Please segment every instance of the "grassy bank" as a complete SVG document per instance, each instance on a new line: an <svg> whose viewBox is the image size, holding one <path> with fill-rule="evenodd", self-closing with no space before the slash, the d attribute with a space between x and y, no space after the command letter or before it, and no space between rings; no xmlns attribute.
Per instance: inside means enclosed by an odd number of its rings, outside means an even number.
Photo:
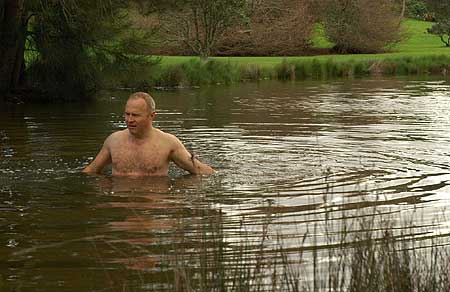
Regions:
<svg viewBox="0 0 450 292"><path fill-rule="evenodd" d="M450 72L450 48L446 48L436 36L426 33L426 29L433 24L428 22L412 20L408 20L403 23L404 33L404 40L390 49L389 53L379 54L335 55L302 56L296 57L213 57L206 62L200 60L196 57L182 56L163 56L160 65L148 74L152 77L145 81L147 86L165 87L192 86L207 84L225 84L248 80L275 79L285 80L322 79L345 77L349 78L376 75L415 75L440 74L445 75ZM323 33L319 28L313 42L315 48L328 48L333 46L323 37Z"/></svg>

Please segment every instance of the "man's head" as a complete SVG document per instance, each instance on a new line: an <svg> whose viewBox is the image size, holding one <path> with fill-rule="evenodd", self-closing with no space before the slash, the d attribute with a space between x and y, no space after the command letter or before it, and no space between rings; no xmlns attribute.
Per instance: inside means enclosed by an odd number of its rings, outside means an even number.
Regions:
<svg viewBox="0 0 450 292"><path fill-rule="evenodd" d="M147 132L152 126L152 122L156 114L155 109L155 103L153 99L149 94L142 92L138 92L131 95L128 99L125 109L125 121L127 125L128 129L133 136L139 137L144 136Z"/></svg>
<svg viewBox="0 0 450 292"><path fill-rule="evenodd" d="M145 102L147 106L149 115L156 111L155 104L155 103L153 99L150 94L143 92L137 92L132 94L131 94L128 99L128 101L132 100L133 99L143 99Z"/></svg>

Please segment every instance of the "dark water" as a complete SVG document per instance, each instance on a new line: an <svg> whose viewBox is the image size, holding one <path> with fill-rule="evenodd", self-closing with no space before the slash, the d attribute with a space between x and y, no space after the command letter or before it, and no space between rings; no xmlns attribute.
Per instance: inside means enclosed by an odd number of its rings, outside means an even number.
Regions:
<svg viewBox="0 0 450 292"><path fill-rule="evenodd" d="M445 242L450 224L447 207L450 203L450 82L445 80L405 80L395 79L289 83L265 82L240 85L154 93L158 112L156 126L179 137L191 151L220 172L210 177L190 176L175 168L171 169L169 178L123 178L84 175L79 172L94 156L109 133L124 128L122 110L129 91L103 92L96 102L88 105L0 105L0 290L37 291L174 291L179 279L189 278L192 286L204 279L220 282L217 277L240 266L250 266L258 258L277 258L276 250L282 248L293 262L302 250L300 267L309 273L313 252L330 250L343 231L358 232L365 229L357 221L362 218L374 222L371 228L380 229L386 222L402 239L412 235L417 239L439 238ZM418 245L427 246L428 240L419 240Z"/></svg>

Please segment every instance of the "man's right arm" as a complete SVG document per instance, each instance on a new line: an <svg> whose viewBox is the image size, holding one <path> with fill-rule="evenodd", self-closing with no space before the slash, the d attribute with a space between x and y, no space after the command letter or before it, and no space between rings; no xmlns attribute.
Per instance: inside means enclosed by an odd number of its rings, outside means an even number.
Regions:
<svg viewBox="0 0 450 292"><path fill-rule="evenodd" d="M93 161L85 168L84 168L82 172L87 173L91 173L100 174L106 166L112 162L110 150L109 151L108 139L107 139L104 144L102 148Z"/></svg>

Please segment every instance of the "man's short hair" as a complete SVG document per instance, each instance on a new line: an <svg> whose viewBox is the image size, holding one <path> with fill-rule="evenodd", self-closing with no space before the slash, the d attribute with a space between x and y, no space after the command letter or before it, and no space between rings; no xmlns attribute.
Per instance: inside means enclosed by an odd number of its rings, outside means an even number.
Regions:
<svg viewBox="0 0 450 292"><path fill-rule="evenodd" d="M143 92L136 92L129 96L128 100L133 99L143 99L146 103L150 114L154 112L155 112L156 108L154 99L152 98L150 94Z"/></svg>

